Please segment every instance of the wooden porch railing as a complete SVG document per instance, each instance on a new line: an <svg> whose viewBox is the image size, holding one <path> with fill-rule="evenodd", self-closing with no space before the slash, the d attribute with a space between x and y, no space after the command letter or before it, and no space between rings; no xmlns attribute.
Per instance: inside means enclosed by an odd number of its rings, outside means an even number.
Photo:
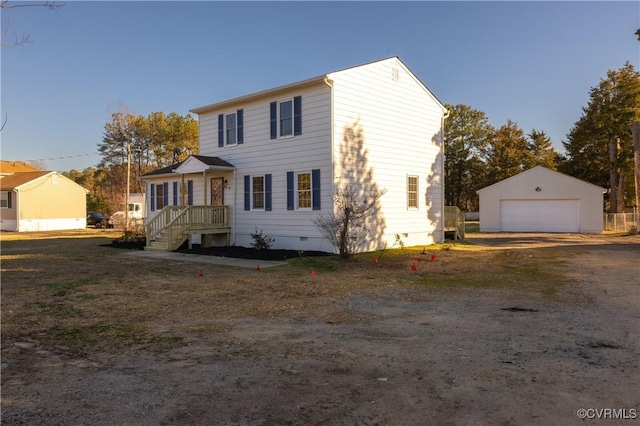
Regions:
<svg viewBox="0 0 640 426"><path fill-rule="evenodd" d="M156 216L147 223L146 228L146 245L149 247L152 241L162 238L167 241L167 250L175 250L187 237L189 233L196 233L200 232L205 233L217 230L224 230L230 228L230 206L189 206L185 207L173 206L167 206L160 211Z"/></svg>

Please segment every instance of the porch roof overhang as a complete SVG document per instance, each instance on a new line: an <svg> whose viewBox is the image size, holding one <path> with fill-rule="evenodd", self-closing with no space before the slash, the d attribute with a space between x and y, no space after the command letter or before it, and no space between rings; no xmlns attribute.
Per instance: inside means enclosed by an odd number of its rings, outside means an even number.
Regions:
<svg viewBox="0 0 640 426"><path fill-rule="evenodd" d="M177 174L200 173L211 171L233 171L237 168L231 164L217 157L194 155L190 155L187 159L179 163L156 170L141 176L141 179L149 179L167 176L174 176Z"/></svg>

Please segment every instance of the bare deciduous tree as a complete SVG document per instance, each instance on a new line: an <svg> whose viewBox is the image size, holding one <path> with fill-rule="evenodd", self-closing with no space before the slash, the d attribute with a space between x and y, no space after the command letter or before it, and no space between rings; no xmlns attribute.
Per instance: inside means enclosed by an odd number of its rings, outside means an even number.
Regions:
<svg viewBox="0 0 640 426"><path fill-rule="evenodd" d="M64 2L49 1L39 2L31 2L16 4L10 4L9 0L0 0L0 9L4 11L25 7L43 7L52 10L56 10L64 6ZM8 48L20 46L25 44L31 42L30 33L24 33L21 37L15 36L15 40L11 42L6 42L6 37L9 31L10 26L9 24L9 20L7 17L2 24L3 29L0 38L0 45L3 47Z"/></svg>
<svg viewBox="0 0 640 426"><path fill-rule="evenodd" d="M316 226L338 251L341 258L350 259L367 237L366 229L367 219L377 214L378 210L379 199L387 191L374 189L368 193L362 193L354 186L346 184L339 186L332 197L334 202L334 211L331 215L320 216L313 221Z"/></svg>

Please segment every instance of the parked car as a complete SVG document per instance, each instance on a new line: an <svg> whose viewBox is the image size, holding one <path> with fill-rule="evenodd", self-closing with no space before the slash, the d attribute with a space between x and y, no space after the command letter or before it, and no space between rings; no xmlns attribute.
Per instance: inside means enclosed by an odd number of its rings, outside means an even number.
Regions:
<svg viewBox="0 0 640 426"><path fill-rule="evenodd" d="M87 227L92 225L96 228L109 227L114 227L111 225L109 225L109 219L101 213L97 212L87 212Z"/></svg>

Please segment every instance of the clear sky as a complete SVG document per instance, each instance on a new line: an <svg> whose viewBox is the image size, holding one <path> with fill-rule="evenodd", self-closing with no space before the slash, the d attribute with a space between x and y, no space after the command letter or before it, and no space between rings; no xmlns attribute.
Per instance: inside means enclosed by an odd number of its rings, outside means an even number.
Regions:
<svg viewBox="0 0 640 426"><path fill-rule="evenodd" d="M634 33L640 26L640 2L183 2L69 2L56 12L32 6L2 12L3 44L28 33L32 42L21 47L1 49L1 116L8 121L0 134L2 160L41 160L48 170L80 170L98 163L97 147L111 114L123 108L136 115L146 115L155 111L188 113L190 109L392 56L398 56L443 103L464 104L487 113L490 123L497 127L512 119L527 133L533 128L548 133L557 150L587 103L590 88L597 85L609 69L619 69L628 61L640 69L640 43Z"/></svg>

